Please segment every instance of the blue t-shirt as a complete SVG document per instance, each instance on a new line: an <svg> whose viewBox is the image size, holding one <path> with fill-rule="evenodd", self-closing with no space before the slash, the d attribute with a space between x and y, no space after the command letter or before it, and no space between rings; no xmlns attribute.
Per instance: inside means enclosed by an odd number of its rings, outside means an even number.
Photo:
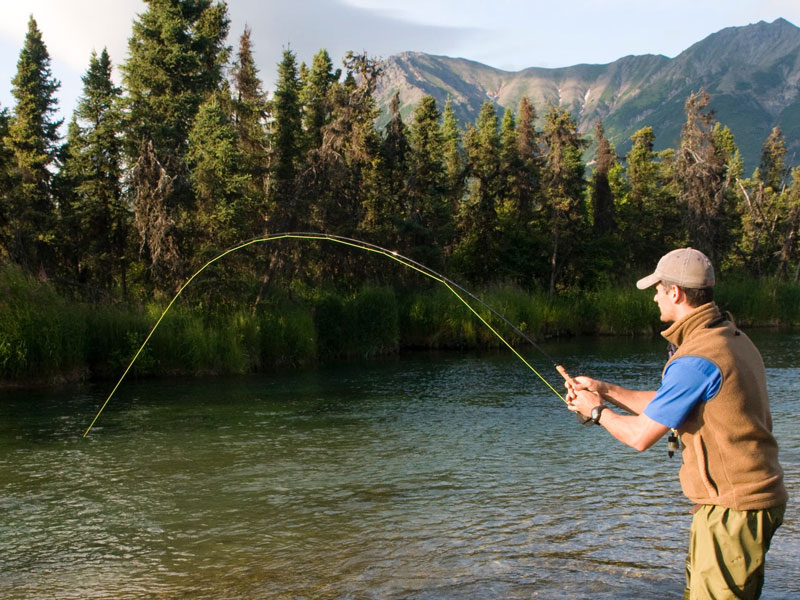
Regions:
<svg viewBox="0 0 800 600"><path fill-rule="evenodd" d="M718 393L722 380L721 373L718 367L707 359L695 356L678 357L667 367L656 395L643 411L645 415L664 426L677 429L684 421L688 415L699 403L708 401Z"/></svg>

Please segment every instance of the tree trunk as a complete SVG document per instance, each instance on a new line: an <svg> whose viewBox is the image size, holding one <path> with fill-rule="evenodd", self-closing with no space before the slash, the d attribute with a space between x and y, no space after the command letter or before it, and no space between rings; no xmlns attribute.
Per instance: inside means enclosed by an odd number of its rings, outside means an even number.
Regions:
<svg viewBox="0 0 800 600"><path fill-rule="evenodd" d="M555 288L557 269L559 238L559 233L554 231L553 250L551 257L551 270L548 294L548 301L552 303L555 293Z"/></svg>

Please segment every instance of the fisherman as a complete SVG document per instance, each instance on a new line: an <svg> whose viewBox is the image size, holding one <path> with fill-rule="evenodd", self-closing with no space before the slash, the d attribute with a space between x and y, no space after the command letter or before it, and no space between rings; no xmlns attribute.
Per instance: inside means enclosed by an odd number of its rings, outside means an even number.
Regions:
<svg viewBox="0 0 800 600"><path fill-rule="evenodd" d="M695 504L686 565L686 587L683 599L759 599L764 579L765 557L775 530L781 525L787 500L776 440L773 436L763 359L751 340L723 316L713 300L715 278L712 263L703 253L691 247L673 250L661 258L654 272L636 283L639 290L655 286L654 301L659 305L661 321L672 324L661 334L670 342L670 353L658 391L636 391L582 375L568 381L568 407L604 427L615 438L641 452L649 448L672 429L670 442L677 447L675 435L679 435L683 461L679 476L684 494ZM607 410L606 401L631 414Z"/></svg>

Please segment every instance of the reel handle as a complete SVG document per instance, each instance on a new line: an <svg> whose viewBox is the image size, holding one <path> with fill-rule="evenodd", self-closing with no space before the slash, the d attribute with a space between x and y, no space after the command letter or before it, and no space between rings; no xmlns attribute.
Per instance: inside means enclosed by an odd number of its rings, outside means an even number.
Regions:
<svg viewBox="0 0 800 600"><path fill-rule="evenodd" d="M566 372L565 368L561 365L556 365L556 369L566 382L571 386L572 377ZM578 422L582 425L595 425L591 418L585 416L578 412L575 413Z"/></svg>

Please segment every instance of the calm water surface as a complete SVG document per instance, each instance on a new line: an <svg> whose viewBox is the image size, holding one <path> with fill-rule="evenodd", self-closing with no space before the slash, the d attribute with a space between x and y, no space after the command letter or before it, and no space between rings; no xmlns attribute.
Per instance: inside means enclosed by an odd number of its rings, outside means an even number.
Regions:
<svg viewBox="0 0 800 600"><path fill-rule="evenodd" d="M679 458L668 459L664 441L641 455L615 442L600 428L580 427L561 402L514 357L503 353L486 356L432 355L263 377L124 383L86 440L80 437L111 387L106 385L57 393L3 393L0 409L0 598L347 598L352 599L681 598L690 514L677 482ZM792 501L769 554L765 599L800 598L800 534L794 501L800 494L800 393L800 334L753 333L766 359L776 432ZM547 347L575 373L585 372L637 388L656 385L663 362L663 341L576 340ZM555 384L559 377L546 365L540 365Z"/></svg>

